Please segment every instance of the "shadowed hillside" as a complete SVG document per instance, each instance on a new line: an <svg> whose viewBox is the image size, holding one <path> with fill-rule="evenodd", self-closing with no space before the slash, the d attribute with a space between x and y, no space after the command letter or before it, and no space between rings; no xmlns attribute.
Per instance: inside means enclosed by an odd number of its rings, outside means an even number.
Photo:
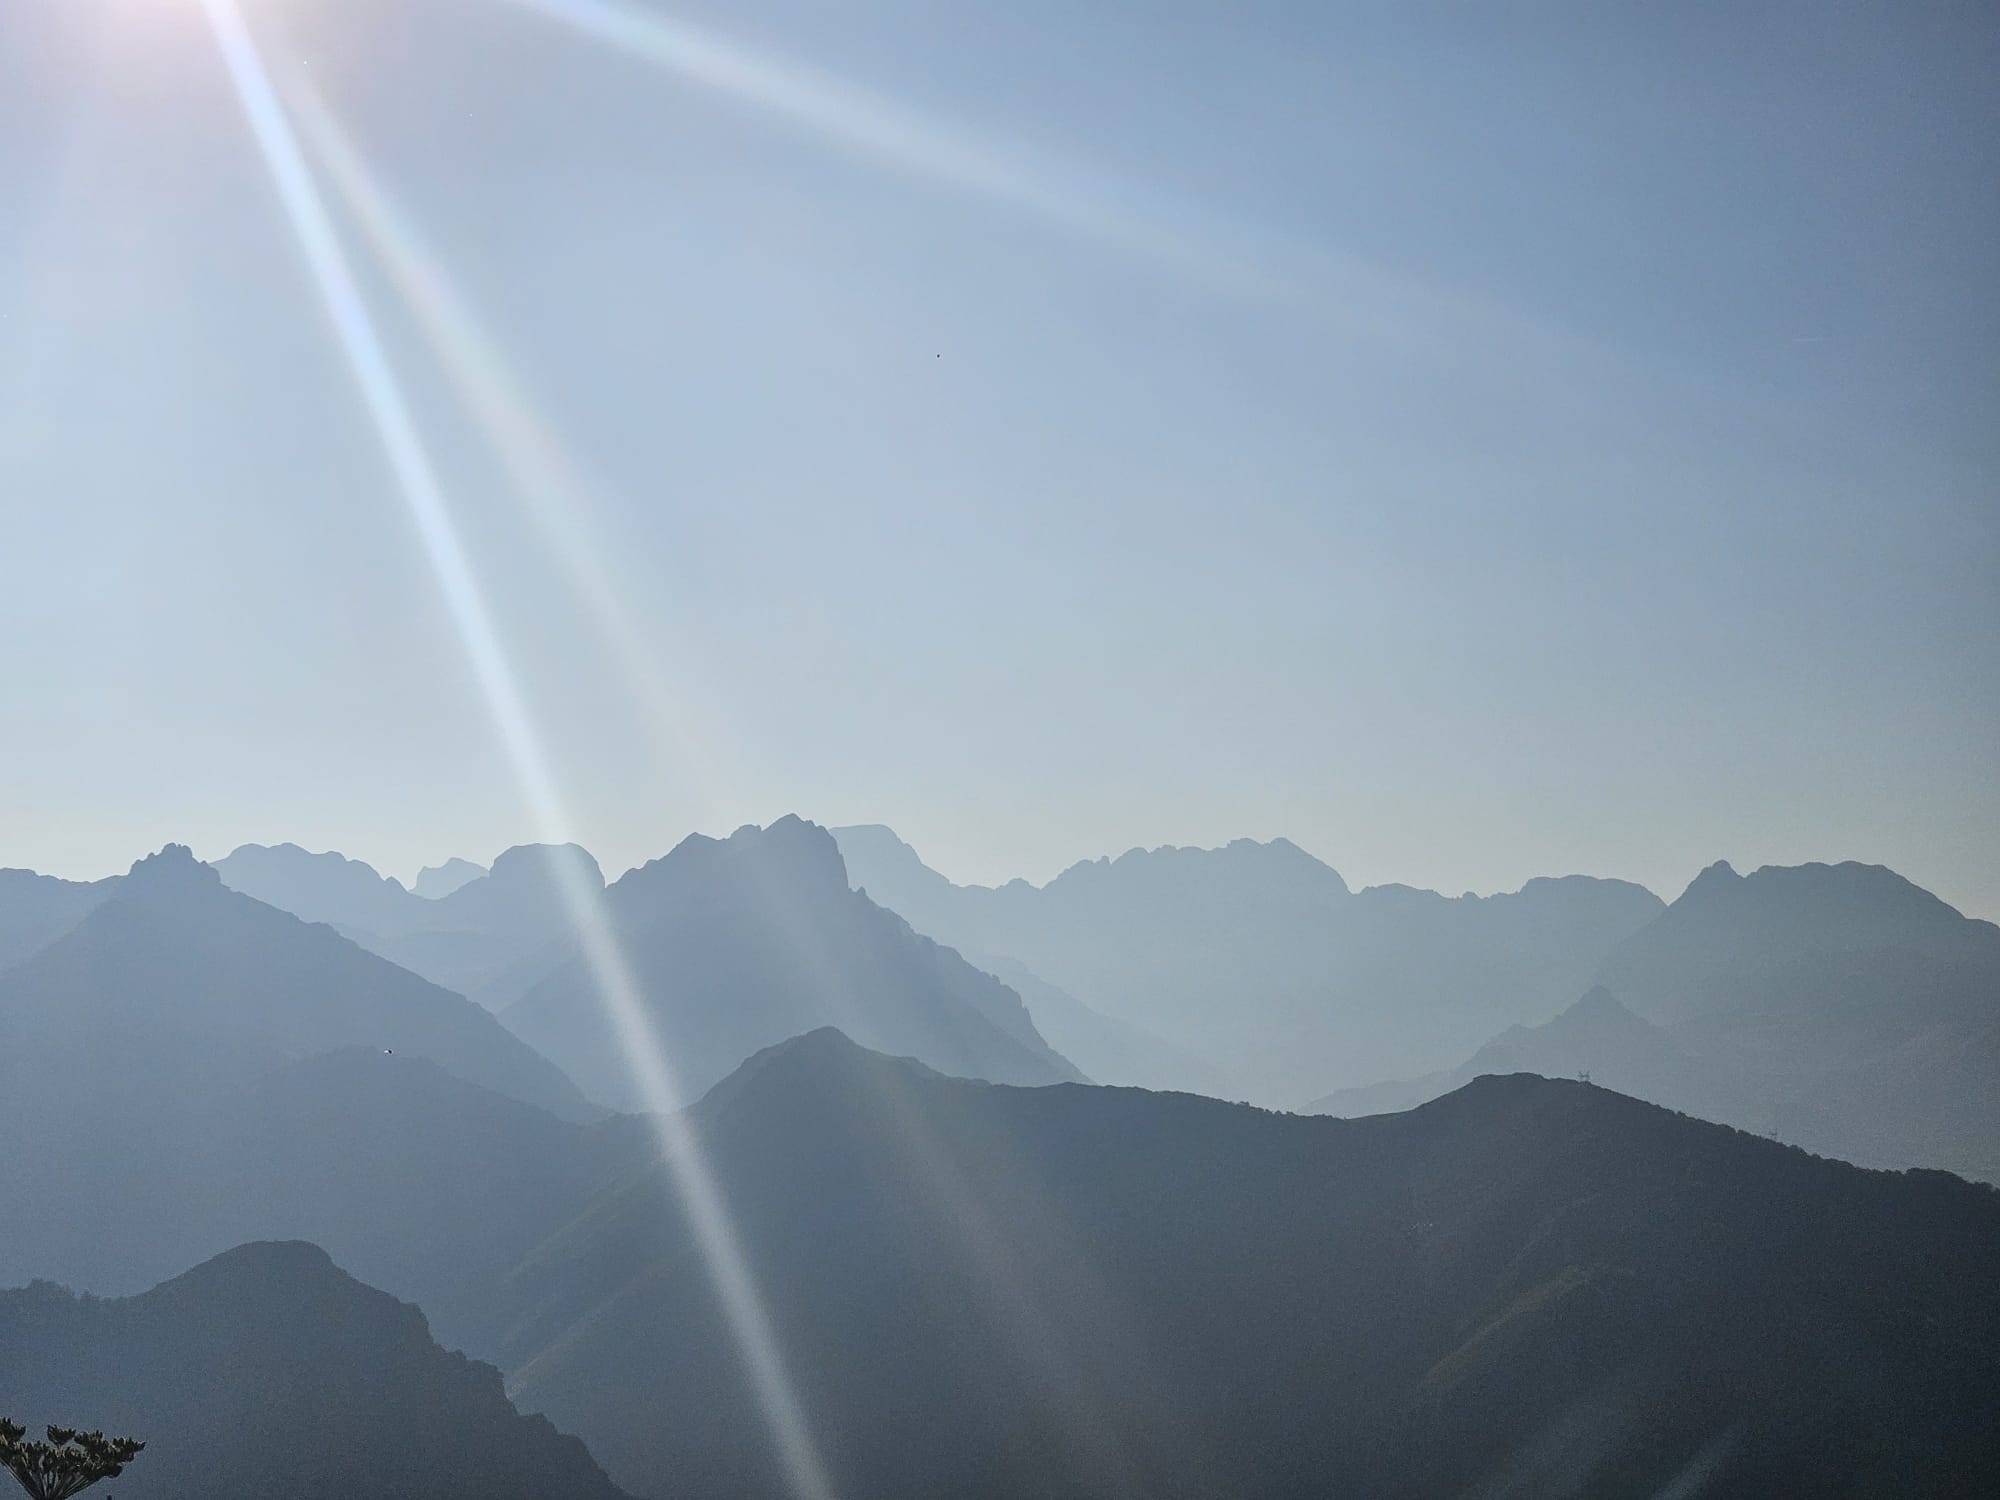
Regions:
<svg viewBox="0 0 2000 1500"><path fill-rule="evenodd" d="M115 1300L80 1297L47 1282L0 1294L0 1411L24 1422L60 1421L138 1436L147 1448L113 1487L120 1500L272 1500L338 1500L398 1496L438 1500L619 1500L620 1495L579 1441L510 1406L498 1371L437 1348L419 1311L351 1278L309 1243L257 1243L231 1250L142 1295Z"/></svg>
<svg viewBox="0 0 2000 1500"><path fill-rule="evenodd" d="M1282 1116L1194 1097L1075 1087L1024 1090L944 1078L821 1031L759 1055L700 1104L697 1117L842 1493L876 1496L1410 1496L1470 1492L1735 1495L1976 1492L2000 1478L1990 1399L2000 1377L2000 1197L1943 1175L1874 1175L1572 1082L1491 1077L1408 1115L1349 1122ZM607 1197L515 1278L520 1334L505 1355L519 1400L582 1432L613 1474L638 1491L776 1493L774 1475L683 1226L659 1180L634 1179Z"/></svg>
<svg viewBox="0 0 2000 1500"><path fill-rule="evenodd" d="M249 1074L212 1066L199 1048L151 1052L152 1086L119 1095L92 1082L90 1057L65 1061L56 1087L11 1084L0 1095L0 1118L13 1148L0 1159L0 1194L10 1203L38 1203L38 1212L14 1216L0 1242L0 1284L42 1277L104 1293L138 1292L187 1265L250 1239L310 1238L366 1282L421 1305L448 1344L486 1352L494 1286L622 1172L651 1158L650 1137L638 1121L621 1118L586 1127L465 1082L422 1059L356 1047Z"/></svg>

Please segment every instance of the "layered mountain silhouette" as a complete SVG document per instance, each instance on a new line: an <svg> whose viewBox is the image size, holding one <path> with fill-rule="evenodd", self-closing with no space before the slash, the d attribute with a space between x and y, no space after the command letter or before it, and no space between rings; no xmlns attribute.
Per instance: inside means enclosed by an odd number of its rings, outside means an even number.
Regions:
<svg viewBox="0 0 2000 1500"><path fill-rule="evenodd" d="M1662 902L1639 886L1581 877L1530 881L1519 893L1454 899L1397 885L1352 891L1336 872L1286 840L1238 841L1216 850L1164 848L1078 864L1041 888L1019 880L998 888L956 886L930 869L887 828L868 826L835 830L854 883L927 934L962 951L1011 960L1102 1015L1135 1025L1221 1072L1223 1091L1286 1106L1342 1083L1449 1068L1504 1024L1545 1020L1586 987L1610 951L1660 914ZM1170 1088L1183 1080L1162 1073L1130 1080Z"/></svg>
<svg viewBox="0 0 2000 1500"><path fill-rule="evenodd" d="M851 889L834 838L817 826L789 816L765 828L744 827L724 841L693 835L664 857L630 872L604 892L605 907L651 1027L690 1100L763 1047L822 1025L836 1024L871 1044L917 1057L947 1073L1036 1085L1083 1076L1044 1040L1016 993ZM596 1097L627 1109L649 1106L630 1077L627 1046L587 952L573 946L502 1015L509 1028L562 1065Z"/></svg>
<svg viewBox="0 0 2000 1500"><path fill-rule="evenodd" d="M399 931L411 921L412 895L398 880L379 874L372 866L336 852L312 852L290 842L271 846L248 844L211 863L225 886L312 922L368 931Z"/></svg>
<svg viewBox="0 0 2000 1500"><path fill-rule="evenodd" d="M0 1280L51 1276L100 1291L132 1292L246 1239L311 1238L372 1283L421 1302L456 1342L480 1340L485 1292L554 1226L583 1209L602 1182L654 1148L639 1121L584 1128L602 1113L552 1064L479 1008L365 952L326 926L306 923L223 887L214 872L177 846L141 862L76 926L0 980L0 1136L0 1200L43 1204L0 1238ZM925 1053L941 1065L1045 1082L1079 1075L1038 1038L1016 995L849 891L827 835L802 825L690 845L619 894L636 914L629 945L642 975L661 965L655 1023L685 1069L706 1085L759 1048L836 1014ZM596 1046L607 1094L625 1089L624 1066L586 971L544 998L588 1007L563 1024L565 1048ZM486 899L498 905L510 882L505 862Z"/></svg>
<svg viewBox="0 0 2000 1500"><path fill-rule="evenodd" d="M1979 1494L2000 1481L2000 1432L1989 1420L2000 1364L2000 1196L1943 1174L1871 1174L1572 1081L1488 1077L1412 1113L1349 1122L1279 1115L1193 1096L1086 1087L1019 1089L945 1077L819 1031L762 1053L709 1094L694 1115L838 1492L872 1497L1541 1494ZM517 1401L580 1433L617 1480L639 1493L781 1494L783 1486L679 1205L658 1172L629 1177L548 1242L512 1281L503 1358Z"/></svg>
<svg viewBox="0 0 2000 1500"><path fill-rule="evenodd" d="M411 888L414 894L429 899L438 899L489 873L487 868L462 858L454 857L437 866L427 866L420 870Z"/></svg>
<svg viewBox="0 0 2000 1500"><path fill-rule="evenodd" d="M1222 1070L1134 1023L1107 1016L1046 981L1015 959L966 953L967 960L1005 983L1019 995L1042 1036L1095 1082L1219 1095L1226 1090Z"/></svg>
<svg viewBox="0 0 2000 1500"><path fill-rule="evenodd" d="M0 973L58 938L117 888L117 876L90 882L65 881L26 869L0 869Z"/></svg>
<svg viewBox="0 0 2000 1500"><path fill-rule="evenodd" d="M477 872L435 895L414 893L364 863L336 853L316 854L289 845L241 847L215 865L227 885L310 921L330 923L357 944L440 985L495 1008L516 997L526 981L556 960L536 963L572 925L571 903L600 896L605 882L593 856L576 845L519 845L502 852L488 871L453 861Z"/></svg>
<svg viewBox="0 0 2000 1500"><path fill-rule="evenodd" d="M112 893L61 936L0 976L0 1024L7 1028L15 1065L25 1075L47 1070L37 1058L73 1054L92 1058L94 1083L112 1097L151 1092L161 1085L151 1048L190 1052L209 1060L212 1070L267 1068L287 1060L348 1046L374 1047L427 1058L463 1078L573 1118L594 1118L595 1109L561 1072L475 1005L371 954L324 925L308 923L228 888L183 846L171 845L134 865Z"/></svg>
<svg viewBox="0 0 2000 1500"><path fill-rule="evenodd" d="M1822 985L1848 959L1864 968L1886 954L1903 954L1928 965L2000 973L2000 926L1966 917L1929 892L1882 866L1848 863L1761 868L1746 878L1722 861L1704 871L1658 919L1611 951L1597 978L1639 1014L1667 1024L1752 1006L1784 1006L1805 998L1801 990ZM1836 997L1822 996L1816 1003L1824 1007ZM1988 998L2000 1003L1999 987Z"/></svg>
<svg viewBox="0 0 2000 1500"><path fill-rule="evenodd" d="M1852 864L1764 868L1744 878L1725 865L1711 867L1657 920L1607 956L1600 986L1554 1022L1503 1032L1454 1071L1327 1095L1308 1109L1347 1116L1410 1106L1486 1072L1528 1070L1555 1077L1587 1072L1598 1083L1873 1167L1938 1166L1989 1181L2000 1180L2000 928L1970 919L1886 869Z"/></svg>
<svg viewBox="0 0 2000 1500"><path fill-rule="evenodd" d="M489 1332L493 1289L559 1225L585 1210L610 1182L653 1156L644 1123L622 1117L584 1126L456 1078L427 1060L360 1047L314 1056L266 1072L213 1066L200 1046L147 1050L154 1084L123 1094L95 1082L89 1055L56 1058L57 1080L44 1088L8 1069L0 1117L10 1148L0 1159L0 1198L39 1207L13 1217L0 1243L0 1285L42 1276L103 1293L131 1293L247 1239L312 1239L367 1282L421 1304L451 1346L484 1349Z"/></svg>
<svg viewBox="0 0 2000 1500"><path fill-rule="evenodd" d="M1305 1106L1305 1113L1353 1117L1409 1109L1488 1075L1531 1073L1551 1078L1580 1078L1701 1117L1743 1125L1744 1109L1755 1093L1751 1077L1721 1060L1704 1059L1688 1051L1669 1031L1640 1018L1599 985L1563 1013L1538 1027L1512 1026L1496 1036L1456 1069L1335 1092Z"/></svg>
<svg viewBox="0 0 2000 1500"><path fill-rule="evenodd" d="M197 1494L212 1500L353 1500L362 1496L421 1496L428 1500L616 1500L622 1496L579 1441L510 1405L497 1370L439 1349L419 1311L347 1276L315 1245L259 1242L231 1250L141 1295L115 1300L80 1297L48 1282L0 1293L0 1412L26 1423L61 1422L141 1437L146 1450L114 1484L120 1500L172 1500Z"/></svg>
<svg viewBox="0 0 2000 1500"><path fill-rule="evenodd" d="M1989 1393L2000 1386L2000 1194L1936 1171L1869 1172L1761 1138L1765 1132L1869 1163L1987 1169L1996 1135L1995 934L1880 869L1718 870L1592 960L1601 983L1560 1014L1498 1021L1455 1069L1334 1101L1367 1119L1293 1117L1189 1094L1087 1086L1035 1017L1113 1070L1196 1078L1211 1054L1089 1002L1009 953L944 949L857 889L830 834L796 818L682 846L607 886L582 850L529 847L437 899L323 863L327 886L447 917L396 940L464 938L516 1026L612 1103L632 1104L624 1047L570 930L579 906L609 925L649 1027L698 1101L688 1115L839 1494L1058 1497L1506 1494L1991 1494L2000 1478ZM576 1435L630 1494L784 1494L759 1403L649 1120L597 1111L562 1070L483 1009L316 925L257 902L174 845L104 883L0 880L25 957L0 975L0 1202L21 1206L0 1238L0 1285L43 1276L129 1299L105 1303L44 1286L0 1295L0 1412L160 1436L298 1433L259 1494L613 1494L578 1444L509 1407L494 1372L439 1352L426 1329L504 1370L515 1404ZM1480 951L1516 983L1630 898L1602 883L1543 882L1489 903L1346 887L1297 849L1242 844L1085 866L1058 911L1103 910L1123 943L1186 929L1111 973L1225 965L1201 944L1239 927L1283 950L1257 973L1294 987L1221 1013L1264 1030L1337 973L1350 994L1401 994L1419 1009L1373 1039L1446 1034L1485 1005L1442 989ZM177 1460L131 1469L117 1493L176 1495L194 1487ZM439 1478L471 1433L514 1479L471 1465ZM1751 1127L1755 1135L1675 1114L1626 1093ZM1422 982L1385 979L1396 943ZM1330 1046L1340 1008L1304 1030Z"/></svg>

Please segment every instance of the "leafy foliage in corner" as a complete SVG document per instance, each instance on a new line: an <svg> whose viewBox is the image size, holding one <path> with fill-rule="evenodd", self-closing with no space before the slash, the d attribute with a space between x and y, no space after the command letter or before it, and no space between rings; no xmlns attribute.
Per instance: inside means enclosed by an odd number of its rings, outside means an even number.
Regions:
<svg viewBox="0 0 2000 1500"><path fill-rule="evenodd" d="M6 1418L0 1418L0 1466L10 1472L33 1500L66 1500L104 1479L117 1477L146 1444L131 1438L108 1438L100 1431L83 1432L51 1425L46 1429L47 1441L26 1441L26 1429Z"/></svg>

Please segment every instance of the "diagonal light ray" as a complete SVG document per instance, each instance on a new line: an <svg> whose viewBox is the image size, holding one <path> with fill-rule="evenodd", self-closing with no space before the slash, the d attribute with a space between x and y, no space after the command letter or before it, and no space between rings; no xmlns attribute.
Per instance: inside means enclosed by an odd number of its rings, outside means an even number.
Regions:
<svg viewBox="0 0 2000 1500"><path fill-rule="evenodd" d="M499 0L551 20L693 84L748 105L886 167L976 197L1015 208L1073 231L1142 249L1180 269L1227 280L1247 291L1256 279L1240 261L1212 260L1193 239L1109 206L1104 184L1080 181L1044 162L1031 163L960 133L943 129L911 109L817 69L761 55L692 23L627 0Z"/></svg>
<svg viewBox="0 0 2000 1500"><path fill-rule="evenodd" d="M529 809L548 841L563 842L568 823L545 752L516 683L477 578L452 519L435 470L328 214L236 1L203 0L204 9L256 144L268 168L419 535ZM798 1500L833 1500L832 1487L790 1379L771 1323L711 1173L684 1115L669 1064L649 1023L626 958L601 904L573 867L563 863L559 885L565 906L634 1076L649 1104L660 1147L768 1424L789 1486Z"/></svg>
<svg viewBox="0 0 2000 1500"><path fill-rule="evenodd" d="M700 826L716 801L712 792L723 769L715 732L662 664L658 630L641 627L607 561L609 553L592 526L594 488L543 416L498 340L460 291L438 256L369 166L315 88L300 78L280 85L292 117L319 168L352 219L465 406L505 468L534 526L641 704L655 743L674 757L683 773L678 782L691 805L689 821Z"/></svg>
<svg viewBox="0 0 2000 1500"><path fill-rule="evenodd" d="M820 69L764 55L694 23L633 0L493 0L549 20L689 83L798 128L829 145L940 188L1013 210L1073 236L1120 251L1209 289L1311 318L1341 335L1362 337L1448 365L1472 364L1515 385L1529 372L1568 399L1594 405L1603 399L1605 378L1634 374L1611 350L1485 298L1403 272L1328 245L1228 222L1131 190L1131 186L985 140Z"/></svg>

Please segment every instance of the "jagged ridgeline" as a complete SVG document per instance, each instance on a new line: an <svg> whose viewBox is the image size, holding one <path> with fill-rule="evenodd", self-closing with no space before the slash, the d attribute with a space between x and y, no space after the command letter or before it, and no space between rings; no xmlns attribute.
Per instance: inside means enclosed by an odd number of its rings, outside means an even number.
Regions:
<svg viewBox="0 0 2000 1500"><path fill-rule="evenodd" d="M1168 931L1191 953L1239 923L1302 932L1328 902L1372 964L1418 941L1451 950L1422 965L1425 986L1484 945L1531 943L1518 968L1600 981L1567 1002L1483 999L1446 1014L1512 1017L1461 1074L1390 1082L1356 1096L1400 1112L1345 1121L1087 1081L1051 1034L1072 1035L1120 1065L1179 1070L1221 1092L1231 1064L1175 1023L1227 963L1209 948L1170 1005L1137 1020L1086 1000L1006 952L966 958L860 892L835 839L799 819L702 839L606 884L580 849L512 850L441 897L417 895L350 862L280 848L234 866L308 911L284 913L174 847L90 885L19 875L0 882L21 954L0 974L0 1415L132 1435L149 1445L118 1479L120 1497L183 1495L195 1464L253 1437L257 1457L203 1475L206 1495L773 1495L789 1493L765 1418L717 1295L711 1236L691 1218L637 1097L587 957L567 935L577 899L600 905L683 1083L689 1124L837 1495L1286 1500L1439 1493L1984 1494L2000 1483L1989 1392L2000 1387L2000 1197L1940 1171L1869 1172L1602 1088L1605 1081L1733 1119L1734 1100L1818 1107L1823 1122L1861 1120L1837 1085L1861 1062L1958 1052L1967 1091L1912 1097L1904 1122L1971 1095L1992 991L1981 988L1990 933L1887 873L1859 866L1709 875L1650 917L1617 890L1536 891L1524 906L1392 893L1381 905L1289 846L1186 851L1093 867L1105 974ZM311 920L314 900L370 901L405 923L396 939L494 976L485 1006L385 958L382 932ZM1330 948L1293 947L1301 986L1375 972ZM1643 918L1630 933L1544 917L1603 897ZM1885 1134L1897 1166L1980 1136ZM1275 1011L1223 1004L1237 1025L1273 1028Z"/></svg>

